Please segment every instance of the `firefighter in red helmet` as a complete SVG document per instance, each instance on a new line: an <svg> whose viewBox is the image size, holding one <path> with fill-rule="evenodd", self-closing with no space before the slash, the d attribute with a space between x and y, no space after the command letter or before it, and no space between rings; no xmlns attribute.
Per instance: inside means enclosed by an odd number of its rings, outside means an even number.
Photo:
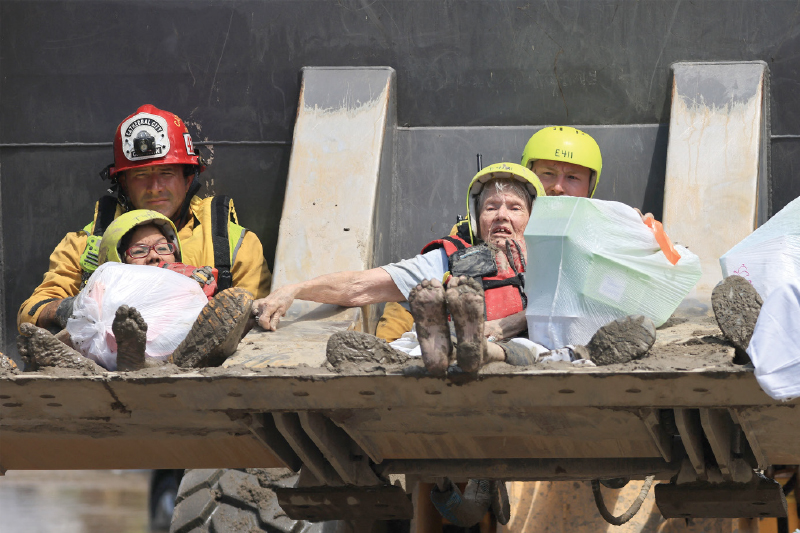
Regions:
<svg viewBox="0 0 800 533"><path fill-rule="evenodd" d="M114 142L114 163L103 170L102 177L110 179L115 196L104 196L96 204L94 219L81 230L68 233L55 249L50 258L50 268L30 298L22 304L17 317L18 325L26 321L51 330L62 329L71 313L71 301L97 266L99 243L106 228L118 215L133 209L149 209L169 217L175 225L182 245L183 259L188 264L213 266L219 270L219 285L221 290L231 286L247 289L256 299L269 293L271 277L259 238L238 224L232 200L223 196L201 198L197 194L201 186L199 175L206 167L194 148L191 136L184 122L176 114L144 104L117 127Z"/></svg>

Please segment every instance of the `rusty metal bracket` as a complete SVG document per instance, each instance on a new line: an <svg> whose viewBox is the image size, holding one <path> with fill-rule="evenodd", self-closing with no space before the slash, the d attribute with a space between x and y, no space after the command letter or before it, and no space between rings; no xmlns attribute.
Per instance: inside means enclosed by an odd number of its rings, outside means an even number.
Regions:
<svg viewBox="0 0 800 533"><path fill-rule="evenodd" d="M382 481L377 477L369 465L369 459L366 453L351 439L347 433L322 414L314 412L299 412L298 416L302 427L310 438L346 484L361 486L374 486L381 485Z"/></svg>
<svg viewBox="0 0 800 533"><path fill-rule="evenodd" d="M680 459L668 463L659 458L595 459L574 459L473 459L469 460L453 459L431 460L386 460L382 463L373 467L380 475L400 474L417 475L426 478L448 477L452 479L485 478L520 481L531 480L541 481L570 480L585 480L621 477L644 479L646 476L655 474L658 479L669 479L679 471Z"/></svg>
<svg viewBox="0 0 800 533"><path fill-rule="evenodd" d="M762 448L757 438L755 429L750 421L745 418L739 416L738 410L734 408L730 408L728 411L735 423L740 426L745 436L760 469L766 469L771 463Z"/></svg>
<svg viewBox="0 0 800 533"><path fill-rule="evenodd" d="M273 413L274 422L277 428L301 460L303 464L318 481L327 485L334 486L344 485L343 481L303 429L297 413Z"/></svg>
<svg viewBox="0 0 800 533"><path fill-rule="evenodd" d="M280 505L290 519L310 521L367 519L378 520L409 519L413 517L413 506L409 497L401 487L387 485L376 487L337 487L279 488L275 490Z"/></svg>
<svg viewBox="0 0 800 533"><path fill-rule="evenodd" d="M656 409L639 409L639 415L646 427L664 460L668 462L672 461L672 439L663 428L660 422L659 411Z"/></svg>
<svg viewBox="0 0 800 533"><path fill-rule="evenodd" d="M253 413L243 418L242 421L253 435L260 442L277 457L286 464L287 467L296 472L301 468L302 462L300 458L294 451L287 441L282 437L271 414Z"/></svg>
<svg viewBox="0 0 800 533"><path fill-rule="evenodd" d="M705 456L703 448L703 433L700 418L699 411L695 409L674 409L676 425L688 457L698 477L702 477L706 475Z"/></svg>
<svg viewBox="0 0 800 533"><path fill-rule="evenodd" d="M773 480L760 476L748 483L738 483L732 482L714 483L706 481L699 481L680 485L673 483L657 485L655 489L656 504L664 518L742 518L787 517L787 504L779 483Z"/></svg>
<svg viewBox="0 0 800 533"><path fill-rule="evenodd" d="M726 409L700 409L700 417L701 423L712 449L715 458L724 479L742 483L749 481L754 476L753 469L742 458L734 456L733 444L735 440L741 445L741 441L734 438L741 433L740 427L736 425Z"/></svg>

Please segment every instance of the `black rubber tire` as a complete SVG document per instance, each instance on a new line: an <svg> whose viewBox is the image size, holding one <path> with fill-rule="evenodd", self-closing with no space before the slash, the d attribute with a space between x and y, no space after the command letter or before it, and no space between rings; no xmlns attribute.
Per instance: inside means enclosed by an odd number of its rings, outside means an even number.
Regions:
<svg viewBox="0 0 800 533"><path fill-rule="evenodd" d="M293 486L298 476L284 469L254 469L238 470L224 469L214 470L186 470L180 485L170 528L170 533L223 533L232 532L321 533L335 528L335 523L315 523L292 520L283 512L271 487Z"/></svg>

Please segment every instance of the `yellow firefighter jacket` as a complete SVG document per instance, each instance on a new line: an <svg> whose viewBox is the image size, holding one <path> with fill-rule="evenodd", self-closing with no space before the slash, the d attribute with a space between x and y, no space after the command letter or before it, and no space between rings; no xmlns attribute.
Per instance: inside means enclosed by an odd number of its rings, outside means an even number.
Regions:
<svg viewBox="0 0 800 533"><path fill-rule="evenodd" d="M50 301L77 295L80 289L82 278L80 258L87 244L88 234L94 222L83 230L67 234L51 254L49 270L44 276L43 282L36 288L30 298L23 303L18 313L17 323L28 322L35 324L43 308ZM260 241L256 235L229 220L229 232L231 236L231 264L232 286L247 289L257 298L265 297L270 291L271 276ZM178 233L182 250L182 263L199 266L215 266L212 240L211 213L212 197L202 199L196 196L190 202L190 216L187 223ZM94 221L98 220L96 208ZM118 210L116 216L122 213Z"/></svg>

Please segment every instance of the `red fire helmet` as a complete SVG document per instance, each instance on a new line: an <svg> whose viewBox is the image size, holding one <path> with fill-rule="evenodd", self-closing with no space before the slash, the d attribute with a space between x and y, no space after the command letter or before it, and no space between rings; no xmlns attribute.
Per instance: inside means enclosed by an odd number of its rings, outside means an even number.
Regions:
<svg viewBox="0 0 800 533"><path fill-rule="evenodd" d="M142 105L136 112L125 119L117 128L114 141L114 165L109 172L111 176L126 170L151 165L168 165L175 164L199 166L202 172L205 168L195 151L191 137L185 124L177 115L157 108L151 105Z"/></svg>

